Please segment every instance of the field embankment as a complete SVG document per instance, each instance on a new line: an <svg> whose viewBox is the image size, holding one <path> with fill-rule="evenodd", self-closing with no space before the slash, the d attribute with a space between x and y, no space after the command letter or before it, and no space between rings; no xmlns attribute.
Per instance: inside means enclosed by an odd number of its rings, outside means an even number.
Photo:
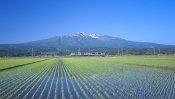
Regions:
<svg viewBox="0 0 175 99"><path fill-rule="evenodd" d="M0 71L1 71L14 68L26 65L32 64L43 61L50 59L48 58L0 58Z"/></svg>

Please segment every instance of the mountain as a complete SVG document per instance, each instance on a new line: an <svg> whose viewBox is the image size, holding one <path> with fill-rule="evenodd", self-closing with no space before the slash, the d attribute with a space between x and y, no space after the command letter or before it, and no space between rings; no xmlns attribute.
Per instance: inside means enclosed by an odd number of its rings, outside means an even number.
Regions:
<svg viewBox="0 0 175 99"><path fill-rule="evenodd" d="M121 38L104 35L92 34L86 35L88 34L80 33L77 33L73 34L66 35L60 36L58 36L46 39L35 41L18 44L0 44L0 57L7 57L12 56L16 57L21 56L31 56L32 54L31 50L33 47L35 55L42 55L43 52L56 52L60 53L57 55L70 55L71 52L77 52L77 49L80 48L82 52L104 52L109 55L116 55L117 51L122 48L124 54L141 55L151 55L153 54L153 49L151 48L155 48L154 50L158 50L157 48L161 48L161 54L174 54L175 52L175 46L169 45L158 44L154 43L142 42L129 41ZM158 52L160 51L155 51Z"/></svg>
<svg viewBox="0 0 175 99"><path fill-rule="evenodd" d="M60 36L58 36L42 40L30 42L19 44L17 45L22 46L27 46L39 48L53 48L57 49L62 48L96 48L150 48L154 47L161 48L171 47L171 45L167 45L152 43L145 42L141 42L129 41L121 38L109 36L105 35L91 34L88 35L83 33L74 33L76 34L71 34Z"/></svg>

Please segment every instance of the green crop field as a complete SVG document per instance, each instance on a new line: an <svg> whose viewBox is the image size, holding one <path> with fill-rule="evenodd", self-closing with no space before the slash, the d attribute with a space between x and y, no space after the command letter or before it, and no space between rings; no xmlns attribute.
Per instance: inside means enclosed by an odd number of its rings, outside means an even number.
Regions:
<svg viewBox="0 0 175 99"><path fill-rule="evenodd" d="M0 70L3 69L12 67L24 64L27 64L35 62L40 61L47 59L48 58L0 58Z"/></svg>
<svg viewBox="0 0 175 99"><path fill-rule="evenodd" d="M7 59L1 58L0 61L0 66L6 69L0 71L0 99L26 99L41 99L45 98L50 99L79 99L77 98L86 99L102 99L100 98L109 99L169 99L173 99L175 96L175 56L129 56L107 57L62 57L46 59L47 58L23 58L25 59L17 58L16 59L6 58ZM9 68L7 67L19 66L14 68ZM30 62L32 64L26 64Z"/></svg>

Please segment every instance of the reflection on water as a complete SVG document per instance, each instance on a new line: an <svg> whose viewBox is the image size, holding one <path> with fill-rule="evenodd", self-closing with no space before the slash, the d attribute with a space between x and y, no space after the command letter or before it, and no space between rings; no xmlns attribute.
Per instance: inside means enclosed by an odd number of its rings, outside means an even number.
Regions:
<svg viewBox="0 0 175 99"><path fill-rule="evenodd" d="M60 61L59 63L47 69L40 73L37 72L32 74L25 78L26 74L21 73L20 77L12 78L8 80L4 80L0 87L0 98L5 99L9 97L14 98L20 98L18 99L26 98L30 99L32 98L36 99L41 98L46 98L51 99L55 98L59 99L64 98L68 99L72 98L76 99L81 98L83 99L92 98L141 98L139 99L145 98L149 99L158 98L168 98L172 99L175 97L175 93L174 91L175 87L174 76L174 72L170 71L156 70L149 69L145 70L145 68L137 69L133 71L125 68L121 69L122 72L118 72L111 74L106 72L100 73L85 74L78 73L74 70L71 70L68 66L64 64ZM4 84L7 83L7 85ZM2 83L2 78L1 81Z"/></svg>

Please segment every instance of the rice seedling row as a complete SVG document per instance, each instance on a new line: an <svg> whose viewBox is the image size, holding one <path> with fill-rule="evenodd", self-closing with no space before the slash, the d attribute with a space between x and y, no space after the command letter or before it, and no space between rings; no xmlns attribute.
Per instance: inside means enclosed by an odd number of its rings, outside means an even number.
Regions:
<svg viewBox="0 0 175 99"><path fill-rule="evenodd" d="M18 89L14 89L15 91L13 94L14 97L15 95L15 98L19 98L24 92L25 91L29 91L27 89L32 85L35 83L36 83L37 80L41 78L40 77L39 74L43 72L43 71L40 72L31 78L27 80L29 81L27 81L22 85L23 84L19 84L16 88ZM12 97L8 97L6 98L10 98ZM15 94L18 93L18 95ZM11 94L11 96L12 96L12 95Z"/></svg>
<svg viewBox="0 0 175 99"><path fill-rule="evenodd" d="M117 64L114 62L101 61L96 61L87 59L79 58L64 58L60 59L54 58L53 59L37 63L31 64L25 66L3 71L0 72L0 98L5 99L11 98L16 99L23 98L44 99L42 98L53 99L71 99L84 98L88 99L95 98L103 98L101 99L109 98L114 99L118 98L120 99L127 98L142 99L163 98L172 99L175 95L175 72L173 71L163 70L144 67L141 67L123 64Z"/></svg>

